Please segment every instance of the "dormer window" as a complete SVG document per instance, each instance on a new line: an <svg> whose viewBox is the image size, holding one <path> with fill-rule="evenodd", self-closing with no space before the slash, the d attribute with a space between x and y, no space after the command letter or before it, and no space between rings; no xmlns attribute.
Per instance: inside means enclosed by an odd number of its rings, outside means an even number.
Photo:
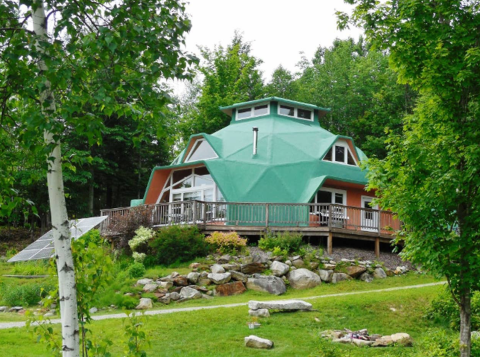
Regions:
<svg viewBox="0 0 480 357"><path fill-rule="evenodd" d="M357 166L357 163L347 143L343 141L337 141L329 150L322 160L329 161L349 165L353 166Z"/></svg>
<svg viewBox="0 0 480 357"><path fill-rule="evenodd" d="M185 161L185 163L202 160L207 160L211 159L218 158L218 157L213 149L207 141L203 139L198 139L194 144L188 156Z"/></svg>
<svg viewBox="0 0 480 357"><path fill-rule="evenodd" d="M284 105L280 104L279 107L278 114L295 118L305 120L313 121L313 111L311 110L304 109L291 106Z"/></svg>
<svg viewBox="0 0 480 357"><path fill-rule="evenodd" d="M264 104L262 105L255 106L253 107L241 108L237 110L237 120L240 120L247 119L260 116L267 115L270 113L270 108L269 104Z"/></svg>

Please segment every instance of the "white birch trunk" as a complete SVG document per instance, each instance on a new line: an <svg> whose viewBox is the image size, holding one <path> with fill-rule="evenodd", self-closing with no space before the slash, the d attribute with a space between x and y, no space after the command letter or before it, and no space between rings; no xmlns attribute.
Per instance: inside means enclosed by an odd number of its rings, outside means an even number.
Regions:
<svg viewBox="0 0 480 357"><path fill-rule="evenodd" d="M55 141L52 132L44 131L44 139L47 144L55 144L53 151L49 154L47 177L54 242L55 254L59 284L59 295L62 330L62 349L64 357L79 357L79 334L76 289L73 258L71 248L71 239L64 193L60 142ZM33 14L33 20L34 32L38 37L47 39L47 22L43 1L36 1L37 8ZM40 100L43 108L44 101L49 101L48 109L50 113L55 113L56 109L54 98L50 89L50 83L46 82L47 89L42 93ZM47 70L45 63L41 60L38 65L41 71ZM37 44L37 50L42 53L42 47Z"/></svg>

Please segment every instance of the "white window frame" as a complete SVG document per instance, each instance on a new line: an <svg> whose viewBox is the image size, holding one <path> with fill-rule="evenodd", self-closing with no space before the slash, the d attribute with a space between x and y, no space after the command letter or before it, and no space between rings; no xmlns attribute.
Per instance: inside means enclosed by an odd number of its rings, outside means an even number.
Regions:
<svg viewBox="0 0 480 357"><path fill-rule="evenodd" d="M346 207L347 197L347 192L346 190L321 187L323 188L318 189L314 197L314 202L312 203L318 204L324 202L317 202L317 195L318 191L321 191L330 192L334 194L331 196L331 200L330 204L336 204L334 201L334 195L335 193L339 193L343 194L343 201L342 205L345 205Z"/></svg>
<svg viewBox="0 0 480 357"><path fill-rule="evenodd" d="M269 115L270 113L270 103L268 102L266 103L258 104L253 106L249 106L237 108L236 111L236 121L248 120L254 118ZM238 115L239 110L243 110L241 109L249 109L251 110L251 114L249 117L243 118L239 118ZM261 106L265 106L263 105L267 105L267 113L259 115L255 115L255 108Z"/></svg>
<svg viewBox="0 0 480 357"><path fill-rule="evenodd" d="M349 146L347 142L342 140L339 140L333 144L324 156L322 160L324 161L350 166L357 166L358 168L358 163ZM344 162L336 161L336 152L335 147L338 146L342 147L346 149L345 155ZM355 165L348 164L348 155L349 153L352 157L355 163ZM326 160L325 157L331 149L332 151L332 160Z"/></svg>
<svg viewBox="0 0 480 357"><path fill-rule="evenodd" d="M287 117L292 118L296 118L296 119L308 121L313 122L314 120L314 113L313 109L298 107L297 107L293 105L281 104L279 102L277 111L278 115ZM298 109L307 110L311 112L311 118L309 119L302 118L298 116ZM294 115L292 116L285 114L283 114L280 112L281 106L294 108Z"/></svg>
<svg viewBox="0 0 480 357"><path fill-rule="evenodd" d="M213 148L210 144L206 139L197 139L193 145L192 146L189 152L187 157L184 161L184 163L194 162L198 161L215 159L219 157L218 156ZM195 150L194 149L199 146L200 146L202 142L206 141L208 145L209 145L214 153L215 156L213 157L199 159L197 160L189 161Z"/></svg>

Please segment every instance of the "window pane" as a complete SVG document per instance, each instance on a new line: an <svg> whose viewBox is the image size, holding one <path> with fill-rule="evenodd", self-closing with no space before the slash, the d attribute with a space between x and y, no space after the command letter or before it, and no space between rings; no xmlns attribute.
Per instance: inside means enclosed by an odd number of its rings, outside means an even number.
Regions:
<svg viewBox="0 0 480 357"><path fill-rule="evenodd" d="M195 176L195 187L205 185L213 185L213 180L211 176L212 175L205 175L201 176Z"/></svg>
<svg viewBox="0 0 480 357"><path fill-rule="evenodd" d="M251 108L242 108L244 109L239 109L237 113L237 119L243 119L251 117Z"/></svg>
<svg viewBox="0 0 480 357"><path fill-rule="evenodd" d="M326 155L325 154L324 160L328 161L332 161L332 148L330 148Z"/></svg>
<svg viewBox="0 0 480 357"><path fill-rule="evenodd" d="M348 152L348 164L351 165L355 165L356 167L356 164L354 159L351 153L350 152L349 150Z"/></svg>
<svg viewBox="0 0 480 357"><path fill-rule="evenodd" d="M204 201L207 201L212 202L213 200L213 189L209 189L204 191Z"/></svg>
<svg viewBox="0 0 480 357"><path fill-rule="evenodd" d="M188 170L177 170L173 172L173 183L175 183L179 181L192 174L192 170L190 169L186 169Z"/></svg>
<svg viewBox="0 0 480 357"><path fill-rule="evenodd" d="M301 108L297 109L297 115L299 118L311 120L312 118L312 112L308 110L300 109Z"/></svg>
<svg viewBox="0 0 480 357"><path fill-rule="evenodd" d="M340 162L344 163L345 161L345 148L341 146L335 146L335 160L336 162Z"/></svg>
<svg viewBox="0 0 480 357"><path fill-rule="evenodd" d="M332 203L332 193L327 191L318 191L317 194L317 203L322 204L328 204Z"/></svg>
<svg viewBox="0 0 480 357"><path fill-rule="evenodd" d="M344 201L343 200L344 195L341 193L335 193L335 203L338 204L343 204Z"/></svg>
<svg viewBox="0 0 480 357"><path fill-rule="evenodd" d="M197 200L201 200L201 191L196 191L194 192L185 192L184 195L184 201Z"/></svg>
<svg viewBox="0 0 480 357"><path fill-rule="evenodd" d="M254 109L254 116L258 116L268 114L268 105L262 105L260 106L256 106Z"/></svg>
<svg viewBox="0 0 480 357"><path fill-rule="evenodd" d="M294 108L292 107L280 105L279 114L291 116L294 116Z"/></svg>
<svg viewBox="0 0 480 357"><path fill-rule="evenodd" d="M193 161L210 159L217 157L214 151L208 142L204 140L200 140L196 142L194 147L191 152L188 159L187 158L186 162L191 162Z"/></svg>
<svg viewBox="0 0 480 357"><path fill-rule="evenodd" d="M198 167L194 169L195 174L198 175L202 176L204 175L208 175L209 173L208 169L204 166L200 167Z"/></svg>

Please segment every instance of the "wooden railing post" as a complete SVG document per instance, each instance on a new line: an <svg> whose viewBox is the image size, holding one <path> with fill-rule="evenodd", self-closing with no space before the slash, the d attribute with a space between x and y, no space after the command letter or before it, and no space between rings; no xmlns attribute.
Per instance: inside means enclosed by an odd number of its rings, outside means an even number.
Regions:
<svg viewBox="0 0 480 357"><path fill-rule="evenodd" d="M192 209L192 213L193 217L192 218L193 224L196 224L197 222L197 205L198 201L194 200L193 202L192 200L192 205L193 205Z"/></svg>
<svg viewBox="0 0 480 357"><path fill-rule="evenodd" d="M377 212L378 217L378 221L377 225L378 229L378 235L381 235L381 212L379 209Z"/></svg>
<svg viewBox="0 0 480 357"><path fill-rule="evenodd" d="M203 224L206 225L207 219L207 211L206 202L202 202L203 220Z"/></svg>
<svg viewBox="0 0 480 357"><path fill-rule="evenodd" d="M268 229L269 223L269 205L267 202L265 205L265 225Z"/></svg>
<svg viewBox="0 0 480 357"><path fill-rule="evenodd" d="M333 217L332 212L333 214L332 206L330 203L328 206L328 226L329 230L331 229L332 225L332 219Z"/></svg>

